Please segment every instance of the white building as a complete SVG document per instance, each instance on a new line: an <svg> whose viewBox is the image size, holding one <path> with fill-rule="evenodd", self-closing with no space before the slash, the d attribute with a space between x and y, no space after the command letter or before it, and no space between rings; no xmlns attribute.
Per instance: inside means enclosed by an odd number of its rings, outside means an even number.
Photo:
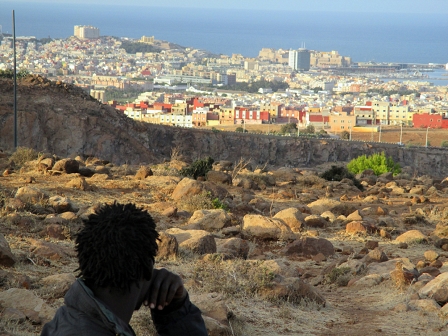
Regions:
<svg viewBox="0 0 448 336"><path fill-rule="evenodd" d="M289 58L288 65L294 70L305 71L309 71L310 67L310 51L304 48L300 48L297 50L290 50L289 53Z"/></svg>
<svg viewBox="0 0 448 336"><path fill-rule="evenodd" d="M74 25L74 36L79 38L80 39L90 39L99 38L100 36L100 32L98 28L91 26L76 25L75 27Z"/></svg>

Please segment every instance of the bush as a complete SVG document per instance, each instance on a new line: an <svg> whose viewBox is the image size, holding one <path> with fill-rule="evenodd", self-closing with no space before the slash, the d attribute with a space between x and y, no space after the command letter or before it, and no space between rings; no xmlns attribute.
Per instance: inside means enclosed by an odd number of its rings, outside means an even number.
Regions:
<svg viewBox="0 0 448 336"><path fill-rule="evenodd" d="M9 161L11 163L19 167L23 166L25 163L36 159L38 158L38 154L34 149L25 147L17 147L16 151L10 156Z"/></svg>
<svg viewBox="0 0 448 336"><path fill-rule="evenodd" d="M280 132L283 134L289 133L293 133L297 132L297 124L293 123L288 123L283 125L282 124Z"/></svg>
<svg viewBox="0 0 448 336"><path fill-rule="evenodd" d="M357 174L369 169L373 170L377 176L387 172L392 172L394 176L401 172L401 168L399 164L394 162L391 157L387 157L383 151L382 153L375 153L369 156L363 155L357 158L350 161L347 166L348 170L353 173Z"/></svg>
<svg viewBox="0 0 448 336"><path fill-rule="evenodd" d="M182 199L181 203L181 207L185 210L192 213L197 210L208 209L214 209L215 207L212 200L210 196L210 192L204 191L202 193L194 195L189 195Z"/></svg>
<svg viewBox="0 0 448 336"><path fill-rule="evenodd" d="M339 268L334 268L326 277L327 282L331 283L335 283L339 286L347 286L347 285L351 278L351 268L347 267L343 267Z"/></svg>
<svg viewBox="0 0 448 336"><path fill-rule="evenodd" d="M348 131L345 131L341 132L341 136L340 134L341 139L349 140L350 138L350 133Z"/></svg>
<svg viewBox="0 0 448 336"><path fill-rule="evenodd" d="M349 172L347 168L343 167L332 166L331 169L328 170L321 174L320 177L328 181L340 181L345 178L352 180L354 184L358 189L363 190L363 188L359 181L357 180L353 174Z"/></svg>
<svg viewBox="0 0 448 336"><path fill-rule="evenodd" d="M444 140L443 142L442 140L441 147L447 148L448 146L448 140Z"/></svg>
<svg viewBox="0 0 448 336"><path fill-rule="evenodd" d="M238 127L234 130L237 132L246 133L249 132L242 127Z"/></svg>
<svg viewBox="0 0 448 336"><path fill-rule="evenodd" d="M212 170L212 165L214 161L211 157L206 157L206 158L194 161L191 165L191 166L181 169L180 174L185 177L190 177L196 179L201 176L205 177L208 171Z"/></svg>

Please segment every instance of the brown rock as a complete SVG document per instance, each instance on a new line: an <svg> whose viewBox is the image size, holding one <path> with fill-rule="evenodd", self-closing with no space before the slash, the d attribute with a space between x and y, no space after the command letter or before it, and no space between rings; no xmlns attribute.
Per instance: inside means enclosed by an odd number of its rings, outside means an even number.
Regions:
<svg viewBox="0 0 448 336"><path fill-rule="evenodd" d="M441 273L439 269L435 267L429 266L427 266L422 268L418 271L422 274L425 273L429 274L434 277L438 277Z"/></svg>
<svg viewBox="0 0 448 336"><path fill-rule="evenodd" d="M388 258L386 254L381 250L379 248L375 248L375 249L369 252L368 255L369 260L377 262L384 262L388 260Z"/></svg>
<svg viewBox="0 0 448 336"><path fill-rule="evenodd" d="M38 323L45 323L51 320L55 314L55 310L48 305L41 299L37 297L34 293L25 289L11 288L5 291L0 292L0 305L5 308L12 308L18 310L28 317L26 318L33 320Z"/></svg>
<svg viewBox="0 0 448 336"><path fill-rule="evenodd" d="M318 253L317 255L312 256L312 260L318 263L322 262L327 260L326 256L322 253Z"/></svg>
<svg viewBox="0 0 448 336"><path fill-rule="evenodd" d="M61 213L71 211L75 210L74 209L71 202L67 197L57 196L52 196L54 197L50 197L48 201L50 206L57 212L55 213Z"/></svg>
<svg viewBox="0 0 448 336"><path fill-rule="evenodd" d="M247 259L249 252L249 244L247 241L240 238L231 238L227 239L217 239L217 252L234 256L232 257L238 258Z"/></svg>
<svg viewBox="0 0 448 336"><path fill-rule="evenodd" d="M25 186L27 187L22 187L18 189L15 195L15 198L20 199L22 202L27 203L38 203L45 199L48 199L48 196L37 188L31 187Z"/></svg>
<svg viewBox="0 0 448 336"><path fill-rule="evenodd" d="M244 215L242 230L245 234L262 239L275 239L288 240L295 239L295 235L287 225L281 220L274 218L271 219L267 217L260 215L249 215Z"/></svg>
<svg viewBox="0 0 448 336"><path fill-rule="evenodd" d="M197 181L193 179L187 178L183 178L177 185L172 194L172 198L175 200L180 200L185 197L200 194L204 189L203 184L199 181Z"/></svg>
<svg viewBox="0 0 448 336"><path fill-rule="evenodd" d="M366 225L362 222L358 221L352 221L346 225L346 233L349 234L363 234L363 235L367 234L368 230Z"/></svg>
<svg viewBox="0 0 448 336"><path fill-rule="evenodd" d="M26 319L26 315L18 309L7 307L9 308L4 309L3 313L2 314L2 319L7 320L5 321L10 321L14 323L23 323Z"/></svg>
<svg viewBox="0 0 448 336"><path fill-rule="evenodd" d="M15 263L16 261L14 256L11 251L10 247L4 236L0 233L0 265L7 267L12 267Z"/></svg>
<svg viewBox="0 0 448 336"><path fill-rule="evenodd" d="M378 247L379 246L379 242L377 241L368 240L365 245L365 247L369 249L370 250L372 250Z"/></svg>
<svg viewBox="0 0 448 336"><path fill-rule="evenodd" d="M67 159L64 159L57 161L54 165L52 169L54 171L58 171L63 172L67 174L79 173L79 163L77 160Z"/></svg>
<svg viewBox="0 0 448 336"><path fill-rule="evenodd" d="M434 299L438 304L442 305L442 306L448 302L448 288L444 287L446 288L440 288L434 292L433 296L432 294L432 299Z"/></svg>
<svg viewBox="0 0 448 336"><path fill-rule="evenodd" d="M224 209L213 209L209 210L203 209L205 210L198 210L194 212L193 216L189 219L187 227L193 229L195 228L208 231L214 231L219 230L231 224L231 218Z"/></svg>
<svg viewBox="0 0 448 336"><path fill-rule="evenodd" d="M274 217L283 220L286 225L290 227L293 232L297 232L301 229L304 219L302 212L301 212L296 208L288 208L278 212Z"/></svg>
<svg viewBox="0 0 448 336"><path fill-rule="evenodd" d="M441 268L443 266L443 262L439 260L436 260L432 261L429 265L429 266L437 268Z"/></svg>
<svg viewBox="0 0 448 336"><path fill-rule="evenodd" d="M86 181L84 177L77 177L71 180L72 181L67 182L65 186L68 188L72 188L77 189L84 191L92 190L89 184Z"/></svg>
<svg viewBox="0 0 448 336"><path fill-rule="evenodd" d="M47 287L51 288L52 294L53 297L58 298L64 297L64 296L70 287L76 280L75 276L70 273L64 273L62 274L58 274L45 277L40 281Z"/></svg>
<svg viewBox="0 0 448 336"><path fill-rule="evenodd" d="M406 249L408 248L408 244L404 242L401 242L398 244L398 248L402 249Z"/></svg>
<svg viewBox="0 0 448 336"><path fill-rule="evenodd" d="M328 222L327 220L319 215L310 215L306 217L305 216L304 222L305 220L305 225L309 227L319 228L323 228L327 226Z"/></svg>
<svg viewBox="0 0 448 336"><path fill-rule="evenodd" d="M228 174L220 171L210 170L206 175L206 180L215 183L232 185L232 177Z"/></svg>
<svg viewBox="0 0 448 336"><path fill-rule="evenodd" d="M324 254L327 257L335 254L334 245L329 241L325 239L321 238L314 238L307 237L298 239L291 243L286 246L279 254L287 256L293 255L297 255L309 258L320 253Z"/></svg>
<svg viewBox="0 0 448 336"><path fill-rule="evenodd" d="M53 243L32 239L30 239L31 246L30 247L30 251L36 255L53 260L59 260L66 257L68 255L74 255L75 254L73 250L63 247Z"/></svg>
<svg viewBox="0 0 448 336"><path fill-rule="evenodd" d="M425 251L424 254L425 259L429 261L430 262L434 261L438 259L439 255L438 253L432 250L427 250L429 251Z"/></svg>
<svg viewBox="0 0 448 336"><path fill-rule="evenodd" d="M52 225L47 225L43 231L41 232L41 236L48 236L48 237L56 239L63 240L67 239L66 235L65 234L65 229L62 225L56 224L50 224Z"/></svg>
<svg viewBox="0 0 448 336"><path fill-rule="evenodd" d="M175 236L167 233L165 232L160 232L159 235L158 248L157 257L161 259L167 259L174 258L177 256L179 244Z"/></svg>
<svg viewBox="0 0 448 336"><path fill-rule="evenodd" d="M217 249L215 240L213 236L206 231L200 230L185 230L174 228L166 230L166 233L170 234L176 237L179 244L179 247L184 248L193 252L201 255L209 253L216 253Z"/></svg>
<svg viewBox="0 0 448 336"><path fill-rule="evenodd" d="M387 231L383 229L380 229L380 236L383 238L390 239L392 238L390 233Z"/></svg>
<svg viewBox="0 0 448 336"><path fill-rule="evenodd" d="M397 237L396 240L398 242L413 243L417 243L426 242L429 238L418 230L410 230Z"/></svg>
<svg viewBox="0 0 448 336"><path fill-rule="evenodd" d="M135 175L135 179L140 180L144 180L146 177L154 175L150 167L145 166L141 166L143 167L140 167L138 171L137 171Z"/></svg>

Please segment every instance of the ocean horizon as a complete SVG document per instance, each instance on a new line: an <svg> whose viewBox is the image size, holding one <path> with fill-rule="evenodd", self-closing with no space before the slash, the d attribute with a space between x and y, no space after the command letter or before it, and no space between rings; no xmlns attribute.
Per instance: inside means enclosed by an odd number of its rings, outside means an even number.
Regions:
<svg viewBox="0 0 448 336"><path fill-rule="evenodd" d="M230 55L234 53L241 54L247 57L256 57L262 48L287 49L296 49L305 44L308 49L322 51L336 50L342 55L351 57L354 62L374 61L380 62L417 63L426 64L431 63L448 64L448 21L445 14L350 13L332 12L307 12L280 10L276 11L254 10L175 8L109 5L97 5L49 3L42 3L2 1L0 5L0 22L4 33L11 33L12 10L15 9L16 23L16 36L28 36L60 38L66 38L73 35L74 25L91 25L99 28L101 36L110 36L138 38L144 35L171 42L184 46L207 50L213 53Z"/></svg>

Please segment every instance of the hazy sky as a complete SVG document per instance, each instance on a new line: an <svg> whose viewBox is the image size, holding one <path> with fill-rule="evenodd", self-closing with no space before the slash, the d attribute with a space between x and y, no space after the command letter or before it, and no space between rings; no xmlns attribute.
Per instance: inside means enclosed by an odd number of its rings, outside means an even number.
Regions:
<svg viewBox="0 0 448 336"><path fill-rule="evenodd" d="M448 13L448 0L346 0L242 0L166 0L162 1L158 0L115 0L111 3L121 5L135 5L165 7L216 8L230 8L241 9L296 10L319 11L370 12L409 13ZM48 3L54 2L61 3L88 3L111 4L110 0L16 0L17 2Z"/></svg>

